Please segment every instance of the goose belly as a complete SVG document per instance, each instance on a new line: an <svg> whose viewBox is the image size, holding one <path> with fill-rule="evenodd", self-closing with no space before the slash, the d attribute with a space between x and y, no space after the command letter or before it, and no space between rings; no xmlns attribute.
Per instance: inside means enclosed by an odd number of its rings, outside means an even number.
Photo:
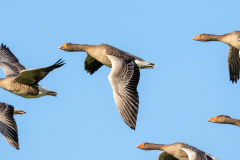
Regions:
<svg viewBox="0 0 240 160"><path fill-rule="evenodd" d="M44 95L38 95L40 94L34 95L32 95L28 94L15 91L12 92L12 93L25 98L38 98L42 96Z"/></svg>
<svg viewBox="0 0 240 160"><path fill-rule="evenodd" d="M106 55L106 51L104 50L102 50L98 49L100 50L95 50L94 54L90 53L89 54L95 59L105 65L111 68L112 68L112 66L111 62L107 56Z"/></svg>

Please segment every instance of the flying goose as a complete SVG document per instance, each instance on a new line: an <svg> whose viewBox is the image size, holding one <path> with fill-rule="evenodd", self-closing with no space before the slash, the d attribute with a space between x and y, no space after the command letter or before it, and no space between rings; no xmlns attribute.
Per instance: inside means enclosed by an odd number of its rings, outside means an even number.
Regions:
<svg viewBox="0 0 240 160"><path fill-rule="evenodd" d="M13 117L13 115L18 114L24 114L25 112L21 110L14 109L14 107L5 103L1 102L0 103L0 131L3 136L8 143L17 149L19 149L18 138L18 131L16 123Z"/></svg>
<svg viewBox="0 0 240 160"><path fill-rule="evenodd" d="M145 61L142 59L120 50L116 48L106 44L94 45L83 45L67 43L58 48L70 52L79 51L83 51L87 52L87 56L85 60L85 69L88 73L92 74L99 69L102 65L106 65L112 69L108 77L113 90L114 99L119 112L121 116L124 121L131 129L135 129L136 125L137 115L138 111L139 99L137 90L137 86L139 81L140 75L139 69L146 68L152 68L155 66L153 63Z"/></svg>
<svg viewBox="0 0 240 160"><path fill-rule="evenodd" d="M219 115L214 117L209 119L208 118L208 122L218 123L225 124L230 124L235 125L240 127L240 120L234 119L229 116L221 115Z"/></svg>
<svg viewBox="0 0 240 160"><path fill-rule="evenodd" d="M158 160L219 160L209 154L202 151L194 147L184 143L178 142L179 143L174 143L169 145L165 145L149 143L146 142L136 146L139 148L145 150L163 150L163 151L159 153Z"/></svg>
<svg viewBox="0 0 240 160"><path fill-rule="evenodd" d="M10 50L9 48L2 44L0 48L0 66L3 70L5 74L5 78L1 79L0 80L0 87L10 92L23 97L26 98L36 98L47 95L55 96L58 94L57 93L53 91L49 91L49 90L39 85L38 86L38 82L44 78L48 73L55 69L60 67L65 64L61 59L54 64L54 65L47 67L26 70L24 66L19 63L19 61Z"/></svg>
<svg viewBox="0 0 240 160"><path fill-rule="evenodd" d="M234 31L232 32L227 34L221 35L204 34L200 34L197 36L191 39L193 39L194 40L207 42L205 41L220 41L224 43L228 44L229 48L228 57L228 65L230 77L230 81L237 83L237 82L240 77L240 55L239 57L240 51L240 31Z"/></svg>

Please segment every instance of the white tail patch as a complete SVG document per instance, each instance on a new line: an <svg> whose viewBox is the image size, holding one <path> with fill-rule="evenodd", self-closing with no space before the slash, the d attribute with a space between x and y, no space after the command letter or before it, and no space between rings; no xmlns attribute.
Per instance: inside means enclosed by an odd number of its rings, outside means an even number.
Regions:
<svg viewBox="0 0 240 160"><path fill-rule="evenodd" d="M157 66L151 62L145 61L143 61L135 60L135 62L138 66L140 69L148 68L152 68Z"/></svg>

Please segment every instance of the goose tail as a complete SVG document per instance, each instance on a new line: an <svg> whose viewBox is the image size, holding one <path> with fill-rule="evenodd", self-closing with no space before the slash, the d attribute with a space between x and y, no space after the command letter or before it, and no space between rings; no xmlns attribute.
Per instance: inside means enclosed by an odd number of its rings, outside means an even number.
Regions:
<svg viewBox="0 0 240 160"><path fill-rule="evenodd" d="M146 61L143 61L135 60L135 62L140 69L149 68L157 67L156 66L154 63Z"/></svg>

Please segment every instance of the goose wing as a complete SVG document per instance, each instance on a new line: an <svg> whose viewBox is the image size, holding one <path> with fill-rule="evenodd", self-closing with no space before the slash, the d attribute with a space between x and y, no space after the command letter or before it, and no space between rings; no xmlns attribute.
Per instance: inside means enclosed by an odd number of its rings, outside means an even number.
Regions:
<svg viewBox="0 0 240 160"><path fill-rule="evenodd" d="M158 160L179 160L176 158L172 155L167 153L168 152L163 151L159 153Z"/></svg>
<svg viewBox="0 0 240 160"><path fill-rule="evenodd" d="M237 81L240 77L240 55L239 57L240 52L239 50L229 45L228 59L228 63L230 78L230 82L231 80L233 84L234 82L237 83Z"/></svg>
<svg viewBox="0 0 240 160"><path fill-rule="evenodd" d="M91 75L100 68L103 64L98 61L88 54L87 55L85 59L85 62L84 63L85 69L87 72L88 73L92 74Z"/></svg>
<svg viewBox="0 0 240 160"><path fill-rule="evenodd" d="M0 102L0 131L8 143L17 149L19 149L18 138L18 132L16 123L13 117L14 109L14 107L10 105L8 105L4 103Z"/></svg>
<svg viewBox="0 0 240 160"><path fill-rule="evenodd" d="M205 152L198 152L188 148L181 148L181 150L182 150L187 153L187 154L189 158L189 160L208 160L207 156L206 156ZM209 160L211 160L210 158Z"/></svg>
<svg viewBox="0 0 240 160"><path fill-rule="evenodd" d="M6 77L12 76L16 76L19 75L20 71L25 69L25 67L19 63L19 61L6 45L1 44L0 51L0 66L3 70L5 74Z"/></svg>
<svg viewBox="0 0 240 160"><path fill-rule="evenodd" d="M116 57L125 59L127 62L132 62L130 61L137 60L142 61L144 60L138 57L128 53L129 52L126 52L114 47L107 44L101 44L101 46L105 47L107 54L108 55L112 55Z"/></svg>
<svg viewBox="0 0 240 160"><path fill-rule="evenodd" d="M53 70L62 66L65 64L64 61L61 60L61 59L56 62L56 63L51 66L40 68L33 69L27 70L25 70L21 71L19 75L14 79L15 81L20 83L29 85L36 84L41 80L50 72Z"/></svg>
<svg viewBox="0 0 240 160"><path fill-rule="evenodd" d="M135 129L137 117L139 101L139 98L137 90L137 86L139 81L140 75L139 69L137 65L134 61L128 63L123 59L111 55L107 55L107 56L110 60L112 64L112 69L108 77L108 78L113 89L113 93L115 102L119 112L121 116L124 121L130 128Z"/></svg>

